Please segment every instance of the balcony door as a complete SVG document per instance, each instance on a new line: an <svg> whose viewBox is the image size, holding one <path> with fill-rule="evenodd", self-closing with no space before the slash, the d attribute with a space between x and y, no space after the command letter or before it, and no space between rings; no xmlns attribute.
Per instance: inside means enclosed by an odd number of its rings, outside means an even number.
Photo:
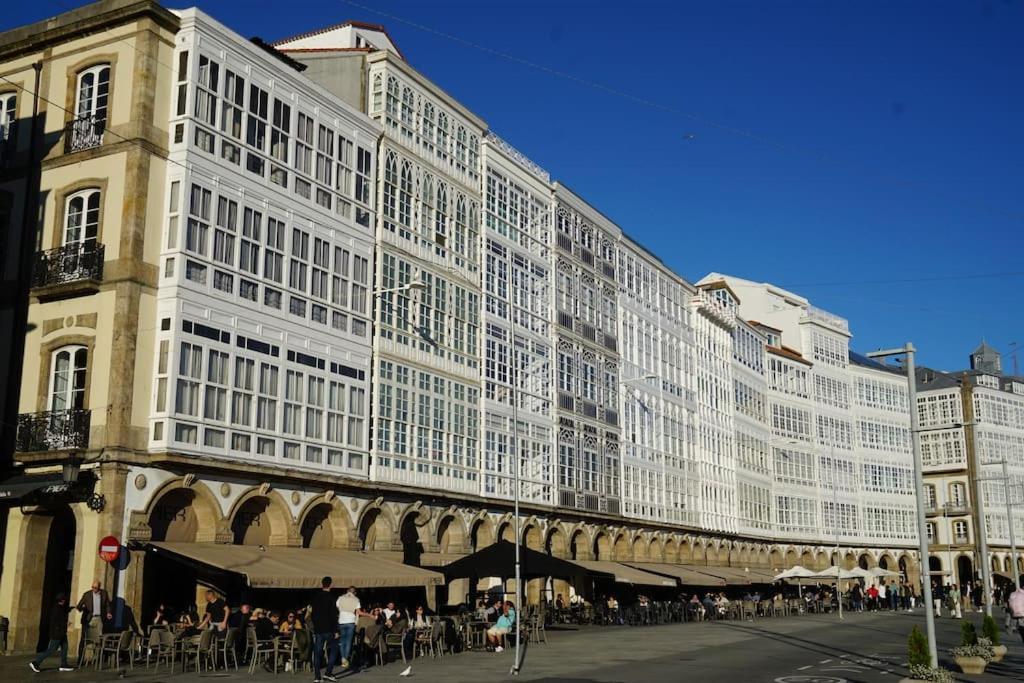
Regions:
<svg viewBox="0 0 1024 683"><path fill-rule="evenodd" d="M54 351L51 360L51 373L49 386L48 409L55 412L84 409L88 353L85 346L67 346Z"/></svg>
<svg viewBox="0 0 1024 683"><path fill-rule="evenodd" d="M96 250L98 232L101 194L99 189L86 189L68 196L65 212L65 223L62 238L62 246L67 247L66 252L91 252Z"/></svg>
<svg viewBox="0 0 1024 683"><path fill-rule="evenodd" d="M93 118L97 123L106 121L108 104L110 73L110 65L95 65L78 73L78 81L76 107L75 113L77 118Z"/></svg>

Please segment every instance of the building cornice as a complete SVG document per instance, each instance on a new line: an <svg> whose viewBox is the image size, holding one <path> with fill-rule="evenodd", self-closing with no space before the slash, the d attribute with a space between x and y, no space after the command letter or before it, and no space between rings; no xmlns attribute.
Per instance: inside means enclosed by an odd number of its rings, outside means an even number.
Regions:
<svg viewBox="0 0 1024 683"><path fill-rule="evenodd" d="M22 55L40 51L54 45L74 40L143 18L151 19L161 26L173 32L179 30L179 19L175 14L152 0L102 0L29 25L13 29L0 34L0 61L11 60Z"/></svg>

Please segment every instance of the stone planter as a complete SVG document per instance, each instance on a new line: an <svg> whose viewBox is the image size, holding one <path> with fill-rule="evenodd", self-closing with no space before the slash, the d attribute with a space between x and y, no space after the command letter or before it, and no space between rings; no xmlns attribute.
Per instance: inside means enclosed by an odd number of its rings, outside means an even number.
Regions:
<svg viewBox="0 0 1024 683"><path fill-rule="evenodd" d="M994 645L992 647L994 654L992 661L997 662L1001 662L1005 656L1007 652L1007 647L1004 645Z"/></svg>
<svg viewBox="0 0 1024 683"><path fill-rule="evenodd" d="M968 674L980 674L984 673L987 663L985 659L981 657L974 656L970 657L956 657L955 660L963 673Z"/></svg>

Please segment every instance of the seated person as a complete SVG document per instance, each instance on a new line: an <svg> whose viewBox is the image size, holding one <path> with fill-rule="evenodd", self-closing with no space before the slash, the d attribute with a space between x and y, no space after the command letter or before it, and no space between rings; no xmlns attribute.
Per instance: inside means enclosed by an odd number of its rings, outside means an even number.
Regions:
<svg viewBox="0 0 1024 683"><path fill-rule="evenodd" d="M504 649L501 646L502 637L508 634L515 623L515 612L510 602L506 602L503 606L501 616L499 616L495 625L490 628L486 631L486 636L488 644L496 652L500 652Z"/></svg>
<svg viewBox="0 0 1024 683"><path fill-rule="evenodd" d="M294 631L302 629L302 624L298 621L295 612L288 612L286 619L279 624L279 632L283 635L287 635L293 633Z"/></svg>
<svg viewBox="0 0 1024 683"><path fill-rule="evenodd" d="M276 612L272 612L267 616L262 616L255 620L254 626L258 640L271 640L279 634L280 620L280 615Z"/></svg>

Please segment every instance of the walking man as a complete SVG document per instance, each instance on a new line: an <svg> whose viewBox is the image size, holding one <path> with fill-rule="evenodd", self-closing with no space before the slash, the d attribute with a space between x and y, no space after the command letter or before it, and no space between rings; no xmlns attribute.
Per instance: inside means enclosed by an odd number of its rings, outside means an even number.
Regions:
<svg viewBox="0 0 1024 683"><path fill-rule="evenodd" d="M356 594L356 587L348 587L348 591L337 600L339 632L339 648L342 668L348 668L350 664L350 659L357 618L366 614L361 608L361 604Z"/></svg>
<svg viewBox="0 0 1024 683"><path fill-rule="evenodd" d="M332 580L331 576L324 576L321 583L322 590L316 594L311 603L311 619L313 630L313 651L312 655L314 671L314 683L321 681L321 670L326 649L327 662L323 677L329 681L336 681L333 671L338 655L337 627L339 623L339 610L336 602L331 592Z"/></svg>
<svg viewBox="0 0 1024 683"><path fill-rule="evenodd" d="M109 594L103 589L99 580L94 580L89 591L85 592L75 607L81 614L81 634L78 652L77 666L81 667L84 654L85 645L90 633L101 633L103 628L103 622L112 620Z"/></svg>
<svg viewBox="0 0 1024 683"><path fill-rule="evenodd" d="M61 593L57 595L55 603L51 609L49 628L49 643L47 649L36 657L29 665L32 670L37 673L41 671L40 666L44 660L59 650L60 654L60 664L59 671L64 672L74 671L67 661L68 641L67 637L68 619L70 608L65 594Z"/></svg>

